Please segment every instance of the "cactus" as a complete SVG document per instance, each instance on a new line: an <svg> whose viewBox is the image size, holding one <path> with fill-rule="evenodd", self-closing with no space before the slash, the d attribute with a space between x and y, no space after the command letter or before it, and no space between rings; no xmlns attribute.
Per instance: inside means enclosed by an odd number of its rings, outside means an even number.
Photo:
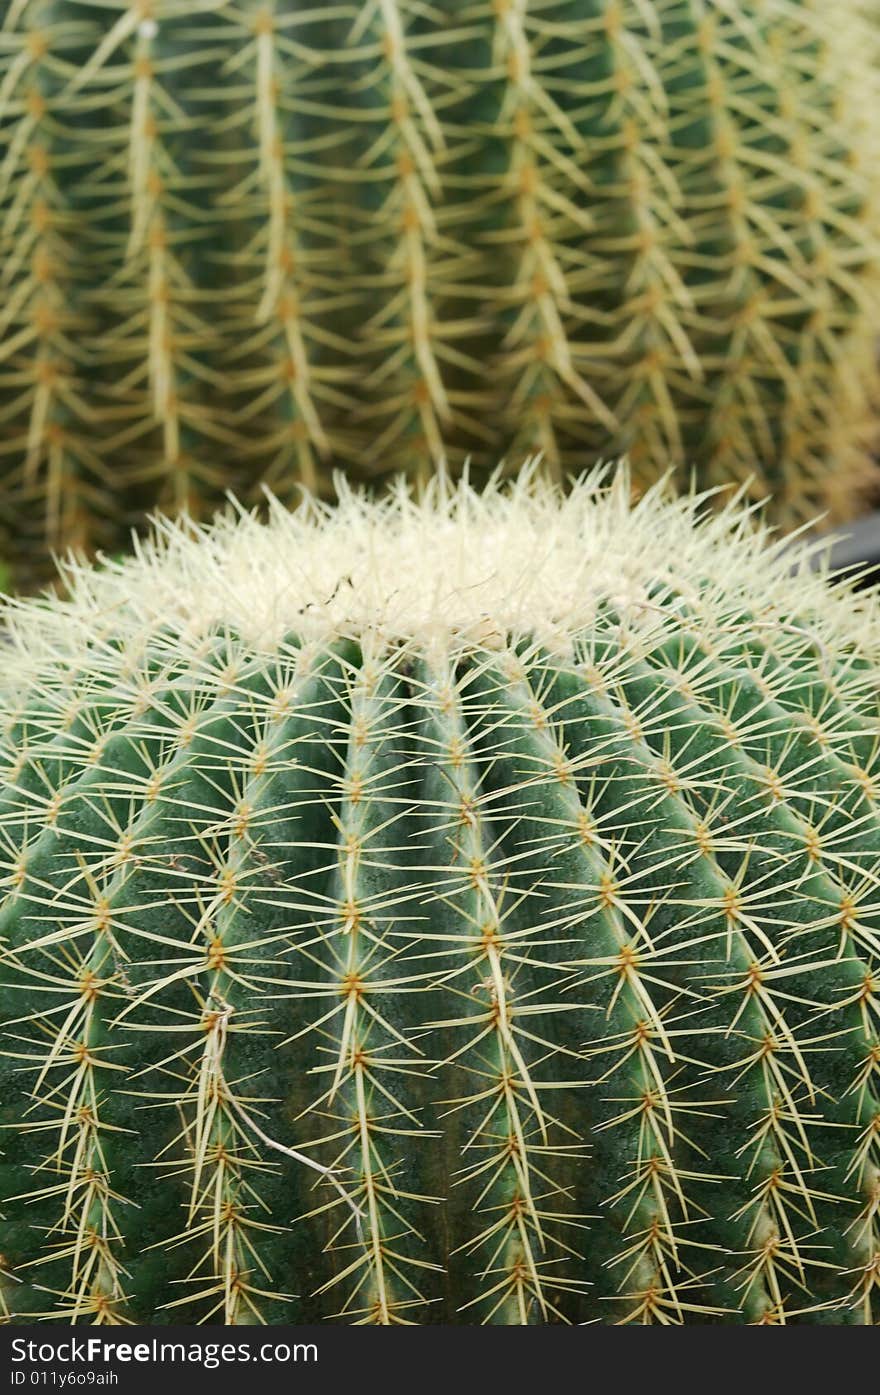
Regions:
<svg viewBox="0 0 880 1395"><path fill-rule="evenodd" d="M795 527L826 510L834 520L850 516L876 476L870 458L880 234L875 15L858 0L540 0L354 1L303 7L288 0L9 0L0 34L0 249L4 295L0 363L3 481L0 508L24 580L44 535L53 548L115 546L150 507L208 516L227 488L253 499L262 483L289 502L301 486L327 492L333 463L367 480L401 468L424 483L439 460L482 468L539 451L554 478L597 458L628 454L641 487L669 467L710 487L753 479L753 497L771 492L778 522Z"/></svg>
<svg viewBox="0 0 880 1395"><path fill-rule="evenodd" d="M14 1321L276 1323L874 1323L880 1322L880 933L876 892L880 854L877 599L839 589L769 539L740 503L718 513L654 487L634 505L625 473L583 478L567 496L533 472L479 494L440 475L418 499L402 484L384 501L351 492L261 521L239 509L207 528L166 522L135 558L96 570L73 566L67 596L7 602L2 690L2 785L0 1291Z"/></svg>

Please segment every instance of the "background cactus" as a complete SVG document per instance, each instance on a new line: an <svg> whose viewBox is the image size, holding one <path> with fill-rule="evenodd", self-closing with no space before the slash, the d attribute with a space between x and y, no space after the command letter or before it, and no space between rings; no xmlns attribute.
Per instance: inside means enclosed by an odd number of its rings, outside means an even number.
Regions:
<svg viewBox="0 0 880 1395"><path fill-rule="evenodd" d="M339 509L276 510L268 526L232 516L201 534L170 525L131 562L74 575L71 599L7 602L8 659L3 668L2 939L3 1297L14 1318L82 1321L627 1322L877 1323L880 1312L880 1064L877 889L880 849L876 598L850 595L770 548L740 510L699 521L697 504L650 493L634 507L623 475L609 491L587 479L565 500L529 477L481 496L437 481L419 505L401 489L384 504L344 495Z"/></svg>
<svg viewBox="0 0 880 1395"><path fill-rule="evenodd" d="M773 492L777 519L788 528L824 511L846 518L869 481L880 223L875 19L862 0L541 0L446 0L436 5L380 0L303 7L292 0L6 0L0 40L0 200L2 509L23 583L40 558L39 544L119 547L146 507L209 513L227 486L246 498L264 481L287 500L300 484L325 488L333 461L363 478L401 467L423 480L441 457L487 464L540 450L552 474L607 454L629 454L640 485L674 462L684 482L693 466L705 486L756 477L755 493Z"/></svg>

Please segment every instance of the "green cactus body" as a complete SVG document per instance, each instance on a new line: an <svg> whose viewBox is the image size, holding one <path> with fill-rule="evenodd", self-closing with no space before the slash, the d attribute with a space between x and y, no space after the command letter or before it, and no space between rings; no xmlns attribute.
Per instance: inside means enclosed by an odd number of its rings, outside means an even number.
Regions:
<svg viewBox="0 0 880 1395"><path fill-rule="evenodd" d="M41 531L53 548L115 544L151 506L208 514L227 488L257 499L263 483L289 503L302 487L329 493L333 465L368 480L402 469L424 484L440 460L480 468L540 453L551 475L628 453L640 487L673 465L708 488L752 479L753 498L770 492L781 524L850 516L873 481L871 416L880 238L875 18L860 1L708 0L448 0L428 8L408 0L364 0L306 7L283 0L14 1L0 31L0 237L6 292L0 352L4 513L13 550L27 518L19 572L24 581Z"/></svg>
<svg viewBox="0 0 880 1395"><path fill-rule="evenodd" d="M50 0L30 6L27 33L7 32L11 22L22 19L22 6L9 7L0 39L4 75L0 89L0 119L3 123L0 232L3 308L0 314L0 373L2 377L2 493L0 499L0 527L20 535L21 549L94 544L103 541L103 461L84 425L89 404L82 398L91 323L83 292L88 286L81 240L84 217L75 192L85 162L76 140L79 113L64 113L60 95L89 30L69 8Z"/></svg>
<svg viewBox="0 0 880 1395"><path fill-rule="evenodd" d="M419 503L402 488L384 503L354 496L258 520L234 513L201 532L170 525L132 561L70 574L70 597L7 603L0 725L5 773L0 800L3 894L0 904L0 1285L12 1321L279 1323L877 1323L880 1318L880 1047L876 884L880 854L876 606L779 555L741 511L701 519L699 505L652 492L632 506L627 478L583 480L565 500L533 475L479 495L439 479Z"/></svg>

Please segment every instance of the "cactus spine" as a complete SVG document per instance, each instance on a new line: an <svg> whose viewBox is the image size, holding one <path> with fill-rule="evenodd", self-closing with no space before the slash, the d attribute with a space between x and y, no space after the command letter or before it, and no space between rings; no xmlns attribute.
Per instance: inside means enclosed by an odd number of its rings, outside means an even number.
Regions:
<svg viewBox="0 0 880 1395"><path fill-rule="evenodd" d="M367 479L401 468L424 483L440 459L488 464L539 451L554 476L596 457L627 453L642 487L673 464L709 487L755 476L754 495L772 492L779 521L798 525L823 510L845 518L874 477L870 457L879 231L875 20L860 0L723 0L554 0L448 0L430 8L404 0L364 0L306 8L281 0L67 0L12 0L0 32L0 233L5 297L0 344L3 516L24 557L42 535L53 545L116 545L147 507L209 512L227 487L252 496L263 482L289 501L300 485L325 491L333 462Z"/></svg>
<svg viewBox="0 0 880 1395"><path fill-rule="evenodd" d="M626 478L583 480L567 499L529 475L481 495L437 480L418 503L401 486L390 500L275 511L268 525L235 514L201 532L169 525L131 562L72 574L70 599L8 602L0 712L5 773L0 818L4 888L0 919L2 1290L13 1319L91 1322L691 1322L872 1324L880 1321L880 1065L877 882L880 853L876 600L842 593L771 548L740 507L701 521L699 501L668 501L655 489L633 507Z"/></svg>

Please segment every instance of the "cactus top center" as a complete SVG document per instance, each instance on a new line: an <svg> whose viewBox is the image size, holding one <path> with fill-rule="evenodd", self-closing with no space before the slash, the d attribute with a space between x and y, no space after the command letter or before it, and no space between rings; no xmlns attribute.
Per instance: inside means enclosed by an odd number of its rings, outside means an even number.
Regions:
<svg viewBox="0 0 880 1395"><path fill-rule="evenodd" d="M455 650L507 648L511 636L527 636L560 654L595 625L600 610L632 636L668 623L713 633L726 622L777 625L791 608L791 561L737 505L695 521L704 510L699 499L675 499L660 485L634 503L625 469L609 477L601 470L584 477L565 495L531 471L478 493L440 477L417 500L402 483L385 498L368 498L341 485L341 498L334 507L309 499L292 512L273 502L266 521L235 508L208 527L162 521L134 558L97 567L67 563L69 597L7 602L5 619L23 680L42 663L81 658L83 645L132 638L133 647L158 629L170 630L195 649L202 637L226 626L253 648L269 652L290 636L323 642L346 636L363 645L409 644ZM798 620L835 652L853 645L876 650L876 623L867 609L802 566L797 584Z"/></svg>

